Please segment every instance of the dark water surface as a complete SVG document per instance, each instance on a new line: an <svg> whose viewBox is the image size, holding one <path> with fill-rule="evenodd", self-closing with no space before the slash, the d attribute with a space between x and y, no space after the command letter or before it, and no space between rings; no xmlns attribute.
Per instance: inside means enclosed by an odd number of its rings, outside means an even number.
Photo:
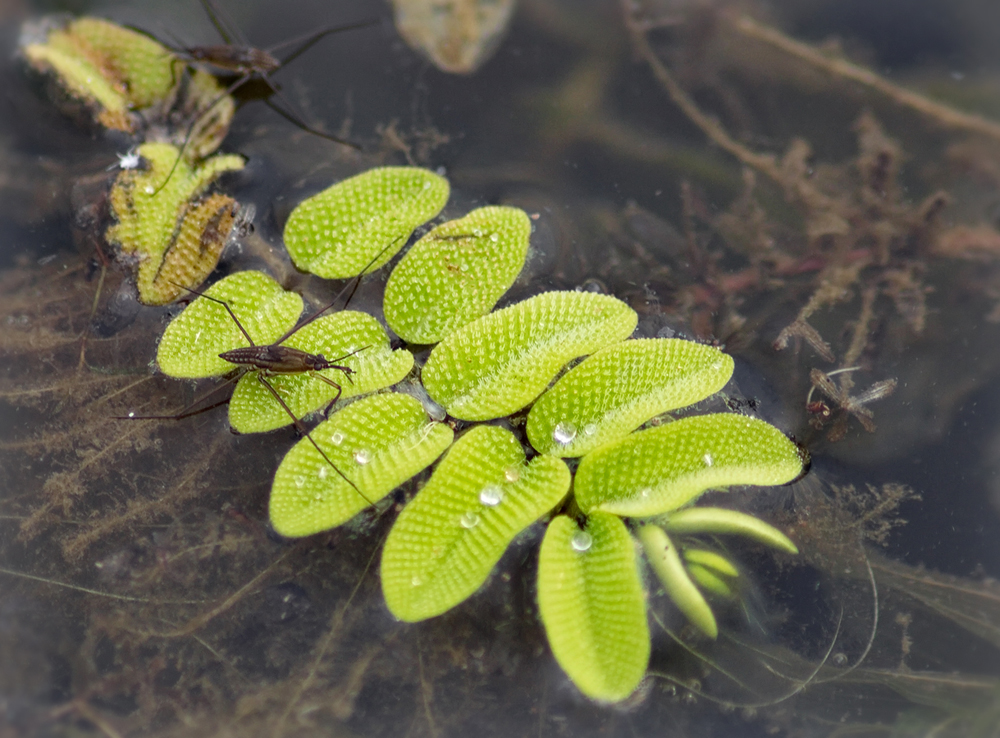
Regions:
<svg viewBox="0 0 1000 738"><path fill-rule="evenodd" d="M745 153L782 155L800 138L813 152L770 170L713 142L678 108L624 22L619 2L523 1L496 55L472 76L445 75L404 45L381 2L233 2L227 6L249 39L263 47L327 24L377 19L369 28L327 38L275 77L308 121L348 133L366 148L361 155L296 129L258 101L240 108L222 150L248 156L247 169L224 180L223 189L257 209L256 233L225 254L215 277L244 268L262 268L320 305L337 288L292 269L281 245L281 228L296 203L348 175L382 164L413 163L445 171L454 188L445 217L485 204L510 203L538 216L526 269L505 301L545 289L599 285L639 310L641 335L682 335L723 342L739 361L731 395L759 400L759 412L812 450L813 471L792 488L735 492L713 498L760 515L789 531L803 552L794 562L746 545L729 549L747 574L744 602L719 606L722 635L716 644L697 638L663 595L650 594L654 645L650 679L628 705L600 706L583 699L554 662L536 613L534 579L540 525L518 539L481 592L448 614L417 625L398 624L382 603L377 556L396 510L365 514L340 529L299 541L279 539L266 523L272 471L296 438L287 430L252 437L230 434L224 408L178 422L123 423L112 415L178 409L210 387L151 375L157 338L177 307L139 308L118 268L101 280L93 243L107 224L88 225L79 213L106 187L109 167L131 142L93 134L61 115L13 57L21 21L55 10L94 14L142 28L170 43L213 43L217 37L198 2L0 3L0 563L0 736L511 736L1000 735L1000 494L1000 233L1000 137L963 127L809 64L739 28L737 9L650 0L634 8L652 53ZM1000 120L1000 15L990 2L815 1L740 6L792 38L819 44L837 35L851 58L940 102ZM811 371L852 367L853 395L895 377L896 392L871 402L873 433L820 392L833 414L823 425L805 409ZM804 317L831 347L832 362L800 336L779 352L772 344L812 299L823 303ZM364 282L354 307L378 311L384 275ZM948 193L940 216L929 214L937 191Z"/></svg>

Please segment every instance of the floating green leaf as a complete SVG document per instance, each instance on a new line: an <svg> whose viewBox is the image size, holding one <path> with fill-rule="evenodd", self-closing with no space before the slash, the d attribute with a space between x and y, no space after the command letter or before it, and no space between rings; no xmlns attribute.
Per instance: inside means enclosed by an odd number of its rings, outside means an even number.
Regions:
<svg viewBox="0 0 1000 738"><path fill-rule="evenodd" d="M197 378L223 375L235 369L234 365L220 358L219 353L250 345L223 305L199 296L167 326L157 351L157 363L166 375L181 378ZM231 275L211 286L204 294L227 303L256 345L267 345L279 338L293 326L301 313L304 305L300 296L286 291L267 275L256 271L243 271Z"/></svg>
<svg viewBox="0 0 1000 738"><path fill-rule="evenodd" d="M663 525L667 531L680 535L705 533L739 535L751 538L769 546L795 554L799 552L794 543L778 529L751 515L723 508L705 507L691 507L671 513Z"/></svg>
<svg viewBox="0 0 1000 738"><path fill-rule="evenodd" d="M708 489L742 485L778 485L792 480L802 472L802 461L797 447L776 428L763 421L736 414L712 414L685 418L659 427L636 432L622 440L600 448L582 459L575 478L575 498L583 511L600 510L626 516L647 517L675 510L691 501Z"/></svg>
<svg viewBox="0 0 1000 738"><path fill-rule="evenodd" d="M607 443L623 437L654 416L695 403L720 390L731 377L734 365L732 358L713 347L681 339L646 339L621 342L602 349L562 376L553 387L541 396L528 415L527 432L532 445L541 452L567 457L581 456Z"/></svg>
<svg viewBox="0 0 1000 738"><path fill-rule="evenodd" d="M270 522L279 534L291 537L307 536L342 524L371 503L377 502L398 486L433 462L451 443L454 434L448 425L429 421L419 402L410 396L394 393L383 393L360 399L339 411L312 430L311 437L326 455L325 459L305 437L283 459L274 477L269 506Z"/></svg>
<svg viewBox="0 0 1000 738"><path fill-rule="evenodd" d="M386 285L384 302L386 319L390 327L407 342L419 344L437 343L458 328L489 312L519 274L527 253L531 229L530 221L522 209L492 205L475 210L463 218L447 222L435 228L416 243L394 269Z"/></svg>
<svg viewBox="0 0 1000 738"><path fill-rule="evenodd" d="M317 377L321 376L341 386L340 398L345 399L387 387L400 381L408 374L413 364L413 355L404 349L392 350L385 330L375 318L364 312L343 311L313 320L291 336L282 344L320 355L336 364L354 370L350 376L336 369L328 369L310 374L275 375L267 378L294 415L299 418L330 403L338 394L337 388ZM257 378L255 373L247 373L237 384L229 404L230 426L242 433L263 432L286 426L292 422L288 412L277 403L269 391Z"/></svg>
<svg viewBox="0 0 1000 738"><path fill-rule="evenodd" d="M384 167L370 170L340 182L299 204L290 215L284 230L284 242L294 263L299 268L325 278L344 278L375 270L387 262L403 247L415 228L437 215L447 201L450 189L446 179L430 171L414 167Z"/></svg>
<svg viewBox="0 0 1000 738"><path fill-rule="evenodd" d="M654 572L660 580L669 597L693 624L706 635L714 639L718 634L717 623L709 605L685 569L677 548L662 529L654 525L644 525L639 530L638 535L647 558Z"/></svg>
<svg viewBox="0 0 1000 738"><path fill-rule="evenodd" d="M636 566L634 544L624 524L614 515L596 513L588 517L584 532L570 517L559 516L550 523L541 547L538 578L538 597L540 613L553 652L558 662L582 692L593 699L611 702L623 700L635 690L645 673L650 653L650 642L644 597Z"/></svg>
<svg viewBox="0 0 1000 738"><path fill-rule="evenodd" d="M95 120L105 127L130 133L135 133L139 119L132 111L150 106L165 99L171 92L180 71L177 58L171 51L147 36L98 18L85 17L63 24L57 18L50 17L25 28L22 53L35 70L53 73L68 95L90 108Z"/></svg>
<svg viewBox="0 0 1000 738"><path fill-rule="evenodd" d="M224 172L243 169L243 158L232 154L213 157L193 168L183 158L178 162L179 149L169 144L145 143L136 150L148 163L148 167L122 170L113 185L110 197L111 209L118 222L107 230L106 239L139 260L137 283L141 301L147 304L165 304L185 294L184 287L195 288L214 268L229 236L237 212L236 201L224 195L212 195L202 200L198 199L207 187Z"/></svg>
<svg viewBox="0 0 1000 738"><path fill-rule="evenodd" d="M572 476L562 460L549 456L537 456L526 466L523 448L510 431L494 426L477 426L460 438L440 463L429 482L403 510L388 537L383 551L381 579L387 605L395 616L405 621L416 621L439 615L465 600L480 587L515 536L559 503L568 491Z"/></svg>
<svg viewBox="0 0 1000 738"><path fill-rule="evenodd" d="M548 292L485 316L452 333L432 351L422 371L422 380L430 396L445 407L452 416L466 420L487 420L516 412L535 399L564 365L572 359L595 351L630 335L637 323L637 315L629 306L613 297L588 292Z"/></svg>

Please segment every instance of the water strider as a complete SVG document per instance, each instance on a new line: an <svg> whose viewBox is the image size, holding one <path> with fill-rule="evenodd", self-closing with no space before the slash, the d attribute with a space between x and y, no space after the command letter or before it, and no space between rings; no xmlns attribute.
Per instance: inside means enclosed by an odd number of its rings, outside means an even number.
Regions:
<svg viewBox="0 0 1000 738"><path fill-rule="evenodd" d="M377 21L369 20L351 24L325 27L311 33L281 42L265 50L252 46L236 25L213 0L201 0L203 7L224 43L213 45L186 47L177 54L187 57L187 61L208 64L226 73L238 75L236 79L206 107L199 117L190 122L177 158L167 177L154 194L159 192L169 181L189 143L193 132L201 119L207 116L219 102L255 78L261 80L270 91L263 101L270 108L301 129L328 140L359 150L358 144L310 126L294 111L294 107L271 79L271 75L302 54L324 37L330 34L369 26ZM281 60L273 52L289 46L297 47ZM269 100L272 95L278 98L284 107L279 107Z"/></svg>

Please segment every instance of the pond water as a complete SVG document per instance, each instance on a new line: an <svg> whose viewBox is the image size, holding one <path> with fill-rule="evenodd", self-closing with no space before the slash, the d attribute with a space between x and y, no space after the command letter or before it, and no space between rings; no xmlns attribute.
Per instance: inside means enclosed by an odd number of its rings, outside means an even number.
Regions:
<svg viewBox="0 0 1000 738"><path fill-rule="evenodd" d="M585 700L555 663L538 617L534 586L540 523L518 538L481 592L445 615L417 624L399 623L386 610L378 578L379 549L411 487L343 527L301 540L280 539L268 526L267 501L274 468L296 438L291 430L242 437L229 432L224 408L178 421L123 422L116 414L173 412L214 386L159 377L152 364L159 335L178 308L138 306L125 269L97 258L105 223L92 217L130 140L96 133L61 114L15 56L20 23L44 12L90 13L142 29L173 45L213 44L219 39L199 2L0 3L0 295L0 735L538 736L997 735L1000 708L1000 396L992 386L1000 371L1000 124L998 14L987 2L792 2L707 5L667 0L521 0L500 45L473 74L445 74L399 38L388 5L359 1L232 2L226 6L247 37L262 48L327 25L373 20L367 27L327 37L274 76L300 116L363 145L360 153L299 130L257 99L242 104L221 150L247 156L247 169L222 180L223 190L256 208L255 232L226 250L214 278L245 268L263 269L319 306L341 286L295 271L281 245L281 230L295 204L336 181L377 165L413 163L446 173L453 187L446 218L485 204L510 203L536 216L528 264L505 303L548 289L600 288L638 310L640 336L677 335L722 343L738 362L729 397L745 402L811 450L811 473L791 487L709 494L712 502L753 512L789 532L803 553L779 559L750 544L729 547L746 580L739 601L718 605L722 633L715 643L693 634L671 603L650 584L653 643L650 676L629 702L608 707ZM385 274L363 282L352 305L378 314Z"/></svg>

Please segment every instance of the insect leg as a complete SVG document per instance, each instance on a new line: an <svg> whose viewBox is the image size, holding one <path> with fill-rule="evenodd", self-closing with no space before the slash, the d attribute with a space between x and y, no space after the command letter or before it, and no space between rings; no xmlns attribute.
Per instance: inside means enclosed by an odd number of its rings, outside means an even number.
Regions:
<svg viewBox="0 0 1000 738"><path fill-rule="evenodd" d="M319 446L315 441L300 419L296 417L286 403L275 389L259 371L257 375L258 380L265 386L286 412L293 420L296 430L307 438L312 445L333 469L370 505L374 505L342 471L332 462L324 451Z"/></svg>
<svg viewBox="0 0 1000 738"><path fill-rule="evenodd" d="M261 78L265 80L274 94L288 109L286 110L276 105L269 98L263 101L266 105L279 115L303 130L312 134L362 152L362 147L355 143L320 130L309 125L297 114L292 112L294 109L290 102L284 95L270 80L268 75L260 73Z"/></svg>
<svg viewBox="0 0 1000 738"><path fill-rule="evenodd" d="M172 284L198 296L203 297L208 300L223 305L241 332L251 345L249 346L256 346L256 344L242 325L230 307L225 301L215 298L204 293L187 287L173 281L167 280Z"/></svg>
<svg viewBox="0 0 1000 738"><path fill-rule="evenodd" d="M377 18L350 24L328 27L284 41L269 47L266 51L271 54L279 49L299 43L302 44L286 56L279 60L281 68L288 64L298 57L327 35L344 31L353 30L377 24Z"/></svg>
<svg viewBox="0 0 1000 738"><path fill-rule="evenodd" d="M131 414L123 416L110 416L115 419L136 420L158 419L163 420L179 420L206 412L229 402L229 397L203 407L197 407L204 401L232 384L237 377L233 377L194 401L177 413L161 415L139 415Z"/></svg>
<svg viewBox="0 0 1000 738"><path fill-rule="evenodd" d="M171 178L183 156L186 149L190 142L190 138L196 125L222 100L248 81L254 76L252 72L243 75L230 85L221 93L202 111L200 115L194 118L189 125L185 133L185 137L177 157L174 162L164 182L157 187L152 194L154 196L160 192L167 184Z"/></svg>

